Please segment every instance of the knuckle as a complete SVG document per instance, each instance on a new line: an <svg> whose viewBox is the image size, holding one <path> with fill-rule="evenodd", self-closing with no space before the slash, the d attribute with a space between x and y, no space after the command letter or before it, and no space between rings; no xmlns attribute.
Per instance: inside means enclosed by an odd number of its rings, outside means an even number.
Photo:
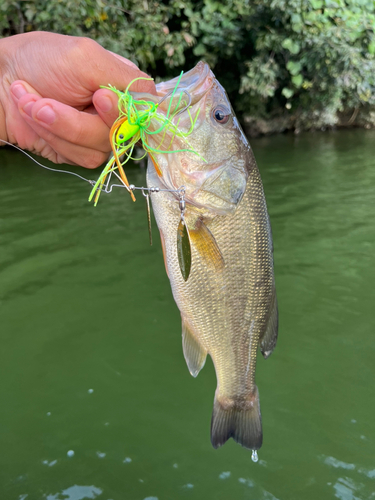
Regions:
<svg viewBox="0 0 375 500"><path fill-rule="evenodd" d="M56 163L59 164L77 165L76 163L68 159L65 156L58 154L56 156Z"/></svg>
<svg viewBox="0 0 375 500"><path fill-rule="evenodd" d="M81 122L77 120L74 129L74 133L72 130L72 134L70 139L74 144L79 145L84 144L85 142L86 129L85 128Z"/></svg>
<svg viewBox="0 0 375 500"><path fill-rule="evenodd" d="M85 37L75 37L73 43L72 50L82 57L86 57L88 55L92 54L92 51L96 48L98 44L93 40L89 38Z"/></svg>
<svg viewBox="0 0 375 500"><path fill-rule="evenodd" d="M103 153L99 152L91 152L91 153L84 157L80 163L83 167L90 169L94 169L98 167L104 163L106 161L107 155Z"/></svg>

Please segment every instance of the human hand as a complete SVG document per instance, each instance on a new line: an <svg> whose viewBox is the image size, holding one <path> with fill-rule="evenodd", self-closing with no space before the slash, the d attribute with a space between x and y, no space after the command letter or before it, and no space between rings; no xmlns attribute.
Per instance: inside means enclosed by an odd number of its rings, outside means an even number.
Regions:
<svg viewBox="0 0 375 500"><path fill-rule="evenodd" d="M112 91L104 89L98 90L100 86L110 84L122 90L136 77L148 77L131 62L106 50L91 39L67 36L43 32L33 32L0 39L0 108L0 137L23 148L34 152L56 163L78 164L88 168L94 168L102 164L106 160L111 149L109 142L109 128L118 116L117 97ZM155 86L152 81L140 80L131 85L133 91L155 93Z"/></svg>

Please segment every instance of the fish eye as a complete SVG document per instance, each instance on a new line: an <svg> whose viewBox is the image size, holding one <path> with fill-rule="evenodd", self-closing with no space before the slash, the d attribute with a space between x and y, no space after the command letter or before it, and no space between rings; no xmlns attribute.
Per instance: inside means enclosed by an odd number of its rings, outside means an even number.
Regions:
<svg viewBox="0 0 375 500"><path fill-rule="evenodd" d="M216 122L221 123L219 124L224 124L228 122L230 115L230 111L226 108L222 106L217 106L213 111L213 116Z"/></svg>

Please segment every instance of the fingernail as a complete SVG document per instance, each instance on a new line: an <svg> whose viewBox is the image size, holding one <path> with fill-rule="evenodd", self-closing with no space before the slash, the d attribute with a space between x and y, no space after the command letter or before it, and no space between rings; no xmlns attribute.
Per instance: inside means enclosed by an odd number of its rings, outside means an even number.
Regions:
<svg viewBox="0 0 375 500"><path fill-rule="evenodd" d="M12 92L14 96L18 99L20 99L23 95L27 94L27 92L25 88L22 84L17 84L13 86L12 87Z"/></svg>
<svg viewBox="0 0 375 500"><path fill-rule="evenodd" d="M31 117L32 115L32 109L35 103L35 101L30 101L23 106L23 110L27 115Z"/></svg>
<svg viewBox="0 0 375 500"><path fill-rule="evenodd" d="M47 105L45 105L37 112L36 117L39 121L43 122L49 125L53 124L56 118L56 115L54 111L51 106Z"/></svg>
<svg viewBox="0 0 375 500"><path fill-rule="evenodd" d="M106 113L107 113L112 110L112 102L110 98L106 96L102 96L98 101L97 104L102 111Z"/></svg>

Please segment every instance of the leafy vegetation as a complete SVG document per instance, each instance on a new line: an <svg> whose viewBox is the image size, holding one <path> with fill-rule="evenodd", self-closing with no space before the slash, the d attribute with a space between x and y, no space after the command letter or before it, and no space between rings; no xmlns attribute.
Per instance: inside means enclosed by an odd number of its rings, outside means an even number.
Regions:
<svg viewBox="0 0 375 500"><path fill-rule="evenodd" d="M59 0L19 1L3 0L0 7L0 29L4 37L15 33L39 29L80 36L90 36L105 47L133 60L144 70L159 78L175 76L181 69L189 69L200 59L206 60L228 92L235 108L247 124L253 120L284 123L280 128L317 128L335 125L347 113L346 121L351 123L358 119L375 104L375 0L122 0Z"/></svg>

